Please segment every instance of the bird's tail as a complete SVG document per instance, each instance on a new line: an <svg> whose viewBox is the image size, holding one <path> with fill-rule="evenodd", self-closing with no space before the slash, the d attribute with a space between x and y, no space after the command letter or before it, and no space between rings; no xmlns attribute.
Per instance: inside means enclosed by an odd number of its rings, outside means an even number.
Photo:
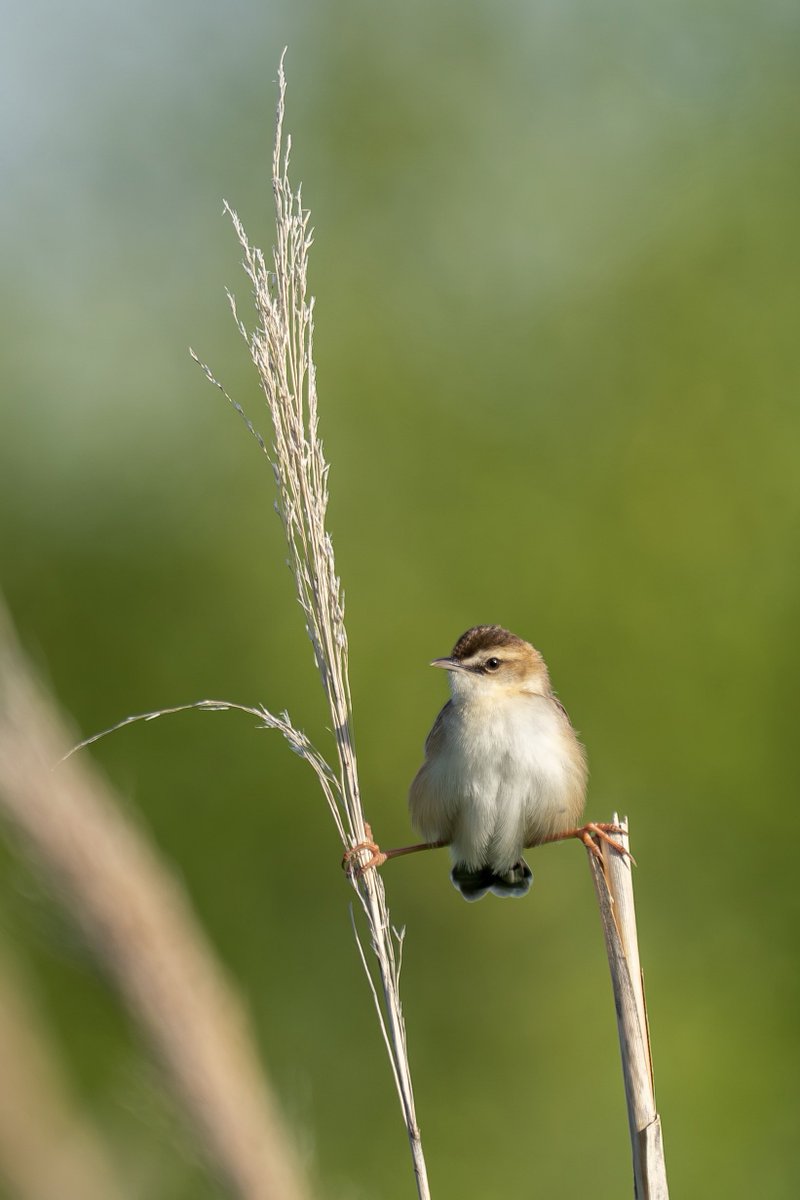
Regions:
<svg viewBox="0 0 800 1200"><path fill-rule="evenodd" d="M451 872L451 881L467 901L478 901L489 891L500 897L523 897L529 890L534 877L525 859L521 859L509 869L501 873L496 873L489 865L478 868L472 868L463 863L456 863Z"/></svg>

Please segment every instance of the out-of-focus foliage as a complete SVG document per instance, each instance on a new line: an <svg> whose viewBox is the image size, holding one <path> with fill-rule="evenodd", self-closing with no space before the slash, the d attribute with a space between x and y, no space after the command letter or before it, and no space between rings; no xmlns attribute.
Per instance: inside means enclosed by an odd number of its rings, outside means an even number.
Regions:
<svg viewBox="0 0 800 1200"><path fill-rule="evenodd" d="M268 469L239 423L187 357L190 342L263 425L255 382L226 310L224 283L246 299L234 238L220 212L225 195L266 250L272 242L268 172L277 57L286 41L294 172L314 213L319 386L332 489L331 522L347 599L362 780L375 833L388 845L409 837L404 794L445 687L425 666L473 622L500 621L537 643L590 751L592 818L628 812L635 842L641 938L669 1172L675 1195L797 1195L797 790L793 727L798 659L798 264L800 16L782 0L637 3L371 3L104 5L94 2L16 6L4 37L4 258L0 302L4 378L0 470L2 582L26 643L84 733L137 710L213 695L283 707L327 748L321 696L285 562ZM413 1188L396 1100L352 940L335 836L311 774L279 742L230 715L193 714L120 732L95 752L182 876L215 943L247 995L275 1081L308 1147L325 1196L402 1198ZM389 864L385 873L394 919L408 928L403 983L419 1111L435 1196L616 1197L630 1193L627 1132L610 993L589 877L577 845L535 853L536 886L525 903L465 905L449 884L442 854ZM28 961L82 1099L153 1197L176 1200L214 1195L101 978L27 865L3 851L2 923Z"/></svg>

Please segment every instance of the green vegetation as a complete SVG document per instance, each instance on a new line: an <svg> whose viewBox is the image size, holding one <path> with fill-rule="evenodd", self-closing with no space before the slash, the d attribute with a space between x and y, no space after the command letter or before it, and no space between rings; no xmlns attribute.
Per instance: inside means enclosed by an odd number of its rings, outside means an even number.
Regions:
<svg viewBox="0 0 800 1200"><path fill-rule="evenodd" d="M265 249L273 238L268 176L277 55L289 43L288 127L317 234L312 256L322 433L331 465L331 524L346 595L361 782L374 834L388 846L408 839L405 795L446 682L425 666L471 624L499 621L537 644L590 754L589 818L628 813L637 861L637 906L670 1183L675 1195L788 1198L797 1195L797 785L793 727L798 666L798 199L798 16L781 3L543 5L349 3L263 20L263 7L212 5L50 13L47 40L19 15L19 97L10 184L0 202L9 236L0 302L4 384L0 471L2 585L25 641L84 734L141 710L214 695L283 709L327 751L323 702L272 507L272 479L251 439L187 356L190 342L262 428L268 424L222 291L247 297L235 237L219 213L225 195ZM280 741L233 715L190 714L120 732L92 750L177 867L216 946L244 990L286 1110L308 1141L325 1196L398 1200L411 1194L405 1135L350 929L339 845L312 774ZM609 1199L631 1194L628 1139L610 992L589 873L576 844L533 852L534 885L525 903L465 905L447 880L446 857L428 853L384 868L393 919L408 926L402 986L418 1106L434 1199L508 1194ZM26 963L83 1101L160 1200L198 1200L215 1195L103 981L28 867L6 848L0 861L3 934Z"/></svg>

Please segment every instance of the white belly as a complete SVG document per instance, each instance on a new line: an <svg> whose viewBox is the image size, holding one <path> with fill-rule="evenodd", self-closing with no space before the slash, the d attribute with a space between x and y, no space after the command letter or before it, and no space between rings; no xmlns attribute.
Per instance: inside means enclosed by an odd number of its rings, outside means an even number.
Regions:
<svg viewBox="0 0 800 1200"><path fill-rule="evenodd" d="M524 847L574 825L583 807L585 770L576 739L552 700L534 696L522 703L487 706L486 710L456 713L448 731L447 745L430 765L433 783L451 817L449 831L453 860L474 867L489 865L499 873L509 868L521 858Z"/></svg>

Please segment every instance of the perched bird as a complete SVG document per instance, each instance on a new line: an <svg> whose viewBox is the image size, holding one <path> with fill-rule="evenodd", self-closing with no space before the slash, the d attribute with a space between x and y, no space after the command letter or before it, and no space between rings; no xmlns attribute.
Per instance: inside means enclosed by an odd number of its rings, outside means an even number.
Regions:
<svg viewBox="0 0 800 1200"><path fill-rule="evenodd" d="M478 900L489 891L501 897L522 897L529 890L533 875L522 854L524 848L576 836L597 853L595 838L602 838L626 853L607 833L620 831L617 826L592 824L577 828L584 807L587 778L586 756L562 704L554 695L543 657L531 644L497 624L470 628L457 641L449 657L435 659L431 665L447 670L452 697L439 713L425 743L425 761L410 786L409 807L413 825L425 839L422 844L384 852L370 838L345 856L367 848L373 855L359 870L380 865L388 858L428 848L450 846L452 862L451 880L468 901Z"/></svg>

